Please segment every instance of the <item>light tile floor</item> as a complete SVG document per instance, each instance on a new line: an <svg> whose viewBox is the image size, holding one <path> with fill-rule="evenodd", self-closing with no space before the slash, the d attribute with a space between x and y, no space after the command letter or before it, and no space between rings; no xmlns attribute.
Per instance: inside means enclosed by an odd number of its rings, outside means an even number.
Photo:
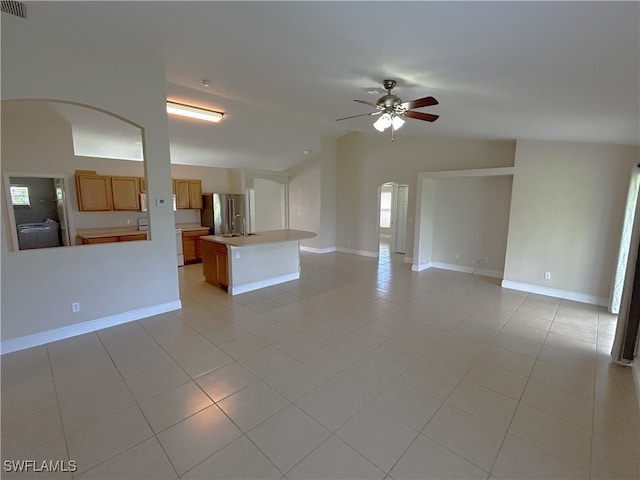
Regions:
<svg viewBox="0 0 640 480"><path fill-rule="evenodd" d="M2 478L161 479L441 479L639 478L639 383L636 369L612 366L608 357L616 320L602 308L503 289L497 279L433 269L415 274L400 256L384 254L378 259L342 254L302 254L302 279L235 297L203 282L200 264L178 269L183 309L2 357ZM7 473L5 460L77 461L76 473Z"/></svg>

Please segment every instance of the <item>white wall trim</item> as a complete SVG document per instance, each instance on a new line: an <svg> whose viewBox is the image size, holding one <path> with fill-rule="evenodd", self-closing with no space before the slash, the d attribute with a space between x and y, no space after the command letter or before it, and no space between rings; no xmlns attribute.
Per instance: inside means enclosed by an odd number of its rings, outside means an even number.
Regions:
<svg viewBox="0 0 640 480"><path fill-rule="evenodd" d="M596 296L583 293L540 286L538 285L517 282L506 280L502 280L502 287L505 288L531 293L543 295L564 299L602 306L607 306L609 303L609 298Z"/></svg>
<svg viewBox="0 0 640 480"><path fill-rule="evenodd" d="M336 247L336 251L343 253L353 254L358 255L370 257L377 257L379 256L379 252L375 251L357 250L353 249L348 249L340 247Z"/></svg>
<svg viewBox="0 0 640 480"><path fill-rule="evenodd" d="M299 250L312 253L322 254L334 252L336 251L336 247L320 248L310 247L301 245Z"/></svg>
<svg viewBox="0 0 640 480"><path fill-rule="evenodd" d="M412 264L412 268L411 266L412 271L420 272L421 271L431 268L432 264L431 262L425 262L427 263L419 264Z"/></svg>
<svg viewBox="0 0 640 480"><path fill-rule="evenodd" d="M453 271L468 273L473 273L478 275L485 276L502 279L504 275L504 271L497 271L493 270L470 267L456 264L452 264L443 262L431 262L431 267Z"/></svg>
<svg viewBox="0 0 640 480"><path fill-rule="evenodd" d="M249 283L233 287L229 285L228 292L231 295L236 295L271 286L290 281L299 279L300 275L299 270L298 272L284 275L264 280Z"/></svg>
<svg viewBox="0 0 640 480"><path fill-rule="evenodd" d="M84 322L38 333L26 336L2 341L0 345L0 352L2 355L13 352L92 332L106 328L164 313L182 308L180 300L137 309L110 316Z"/></svg>

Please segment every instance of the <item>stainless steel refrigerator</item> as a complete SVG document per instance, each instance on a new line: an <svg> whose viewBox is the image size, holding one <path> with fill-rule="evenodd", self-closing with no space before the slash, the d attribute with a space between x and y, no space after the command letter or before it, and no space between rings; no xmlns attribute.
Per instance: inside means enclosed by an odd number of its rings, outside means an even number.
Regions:
<svg viewBox="0 0 640 480"><path fill-rule="evenodd" d="M201 223L203 226L210 227L212 234L220 235L231 234L242 234L247 227L245 194L233 194L203 193L203 207L201 211Z"/></svg>

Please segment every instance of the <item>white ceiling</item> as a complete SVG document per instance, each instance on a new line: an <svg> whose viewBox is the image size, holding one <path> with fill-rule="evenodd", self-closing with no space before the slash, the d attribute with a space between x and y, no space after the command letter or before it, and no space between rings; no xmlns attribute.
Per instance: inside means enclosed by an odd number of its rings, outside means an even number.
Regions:
<svg viewBox="0 0 640 480"><path fill-rule="evenodd" d="M95 42L159 57L165 64L168 98L226 112L222 123L216 124L169 118L172 163L283 170L304 159L303 149L318 150L322 135L340 135L350 131L374 132L368 117L336 122L337 118L369 112L369 108L352 99L377 100L361 89L380 86L385 77L399 81L394 93L406 101L430 95L439 99L439 105L421 110L441 115L434 124L410 119L396 135L396 143L405 135L439 135L494 139L543 139L638 144L640 125L640 2L221 2L86 2L28 2L28 22L41 22L81 43ZM201 86L201 79L211 79L211 88Z"/></svg>

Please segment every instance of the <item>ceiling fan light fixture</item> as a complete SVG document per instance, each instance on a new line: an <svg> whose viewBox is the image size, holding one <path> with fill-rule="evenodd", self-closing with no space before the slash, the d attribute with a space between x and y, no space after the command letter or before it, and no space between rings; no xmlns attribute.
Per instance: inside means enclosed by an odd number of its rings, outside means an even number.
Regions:
<svg viewBox="0 0 640 480"><path fill-rule="evenodd" d="M382 132L392 125L392 119L390 114L388 113L383 113L373 124L374 128L380 132Z"/></svg>
<svg viewBox="0 0 640 480"><path fill-rule="evenodd" d="M398 115L394 115L392 119L392 125L394 130L398 130L405 124L405 120L400 116Z"/></svg>
<svg viewBox="0 0 640 480"><path fill-rule="evenodd" d="M176 115L218 123L223 117L224 113L211 110L204 109L197 107L181 104L169 101L167 101L167 112Z"/></svg>

